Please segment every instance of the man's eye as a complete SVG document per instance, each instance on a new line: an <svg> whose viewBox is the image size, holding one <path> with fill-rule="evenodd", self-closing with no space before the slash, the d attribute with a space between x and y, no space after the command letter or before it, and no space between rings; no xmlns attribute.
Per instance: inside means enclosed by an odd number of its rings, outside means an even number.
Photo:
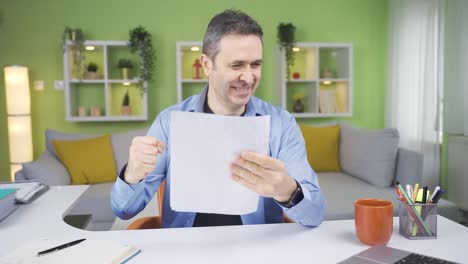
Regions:
<svg viewBox="0 0 468 264"><path fill-rule="evenodd" d="M261 65L261 63L253 63L251 67L254 68L259 68Z"/></svg>
<svg viewBox="0 0 468 264"><path fill-rule="evenodd" d="M241 68L242 65L236 64L235 65L231 65L232 68L237 69Z"/></svg>

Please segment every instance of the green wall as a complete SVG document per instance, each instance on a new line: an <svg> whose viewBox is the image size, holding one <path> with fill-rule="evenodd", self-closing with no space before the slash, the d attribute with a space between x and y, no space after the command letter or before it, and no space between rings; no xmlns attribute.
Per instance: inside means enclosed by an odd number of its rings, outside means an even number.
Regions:
<svg viewBox="0 0 468 264"><path fill-rule="evenodd" d="M34 157L38 158L45 147L44 130L48 128L69 132L92 133L104 133L148 127L160 111L176 102L175 41L201 41L209 19L215 14L227 8L238 8L254 16L264 29L264 56L263 79L256 96L272 102L275 90L275 75L276 27L279 22L291 22L297 27L297 41L326 42L350 42L354 46L354 113L352 118L342 118L356 125L372 128L384 127L384 112L387 42L388 1L362 0L324 0L260 1L242 0L157 1L87 0L74 1L66 0L32 1L24 0L0 0L0 65L21 64L29 67L30 81L45 80L45 91L34 91L31 86ZM61 37L65 26L82 28L87 39L110 40L127 40L129 30L143 24L152 34L157 54L155 81L149 84L149 120L144 122L69 123L65 121L64 106L64 92L53 89L53 80L63 80ZM0 76L0 180L7 180L9 176L7 130L3 69ZM322 122L330 119L298 120L307 123Z"/></svg>

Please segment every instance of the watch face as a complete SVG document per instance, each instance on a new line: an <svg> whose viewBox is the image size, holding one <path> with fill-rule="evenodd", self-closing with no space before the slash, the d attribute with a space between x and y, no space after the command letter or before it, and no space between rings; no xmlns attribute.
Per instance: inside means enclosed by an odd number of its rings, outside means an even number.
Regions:
<svg viewBox="0 0 468 264"><path fill-rule="evenodd" d="M302 190L299 184L298 183L298 187L293 194L290 200L289 204L292 206L298 204L301 200L302 202L303 196L304 198Z"/></svg>

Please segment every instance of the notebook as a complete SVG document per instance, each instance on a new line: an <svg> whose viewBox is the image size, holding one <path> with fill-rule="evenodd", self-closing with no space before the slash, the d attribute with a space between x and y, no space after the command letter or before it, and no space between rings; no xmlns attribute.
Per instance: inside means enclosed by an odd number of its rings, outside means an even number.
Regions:
<svg viewBox="0 0 468 264"><path fill-rule="evenodd" d="M415 253L403 250L393 248L381 245L377 245L379 246L374 246L355 255L337 264L377 264L375 263L383 264L389 264L412 263L423 263L430 264L434 263L449 264L456 264L456 263Z"/></svg>
<svg viewBox="0 0 468 264"><path fill-rule="evenodd" d="M112 264L127 263L131 264L130 260L142 251L129 245L125 245L115 241L110 240L88 239L76 245L42 256L38 257L37 252L45 250L60 245L73 240L55 240L43 239L30 242L16 249L5 256L0 256L0 264L25 264L29 263L46 264L61 264L65 263L70 264L81 264L85 263L90 264Z"/></svg>

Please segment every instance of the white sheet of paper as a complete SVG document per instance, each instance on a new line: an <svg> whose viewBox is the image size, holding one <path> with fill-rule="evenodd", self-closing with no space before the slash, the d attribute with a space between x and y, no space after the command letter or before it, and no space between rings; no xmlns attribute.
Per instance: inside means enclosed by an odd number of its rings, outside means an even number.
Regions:
<svg viewBox="0 0 468 264"><path fill-rule="evenodd" d="M171 174L170 197L170 206L174 211L209 213L239 215L252 213L257 210L259 198L257 194L236 182L230 177L230 163L243 151L251 151L268 155L269 151L270 116L252 117L224 116L211 114L187 112L172 112L170 124L170 166Z"/></svg>

